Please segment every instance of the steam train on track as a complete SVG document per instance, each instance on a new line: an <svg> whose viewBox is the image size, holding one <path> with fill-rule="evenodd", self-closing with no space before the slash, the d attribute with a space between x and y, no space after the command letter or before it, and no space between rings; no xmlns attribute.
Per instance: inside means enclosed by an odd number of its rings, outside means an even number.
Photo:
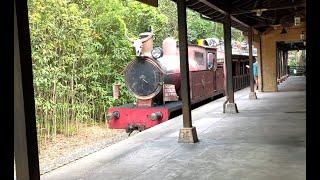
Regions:
<svg viewBox="0 0 320 180"><path fill-rule="evenodd" d="M181 84L180 63L179 48L176 41L172 38L167 38L163 41L162 48L158 47L153 47L153 32L140 33L140 39L132 41L136 51L136 58L127 65L124 71L126 87L136 98L136 102L116 107L112 107L108 110L107 121L109 128L116 129L126 129L127 134L135 130L141 131L147 129L170 119L172 114L182 109L181 94ZM189 74L190 86L190 96L191 104L195 104L219 96L225 96L225 83L224 60L223 43L216 44L212 47L212 39L206 39L197 45L188 45ZM233 71L234 89L238 90L243 88L249 86L249 70L245 67L249 64L248 59L248 55L232 55L233 61Z"/></svg>

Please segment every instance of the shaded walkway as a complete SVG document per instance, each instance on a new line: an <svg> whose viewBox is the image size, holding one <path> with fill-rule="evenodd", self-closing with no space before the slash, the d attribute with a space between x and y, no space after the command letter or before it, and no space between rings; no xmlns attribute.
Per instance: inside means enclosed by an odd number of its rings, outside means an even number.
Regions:
<svg viewBox="0 0 320 180"><path fill-rule="evenodd" d="M248 88L235 93L235 98L240 114L222 114L222 103L226 98L222 98L193 110L192 114L194 125L197 129L200 142L195 144L177 144L179 130L182 126L182 117L180 116L136 135L116 144L42 176L41 179L61 179L65 180L74 179L174 179L241 179L266 180L275 179L284 180L305 179L306 171L306 150L305 146L306 130L305 77L289 77L282 85L281 92L271 93L257 93L259 100L248 100Z"/></svg>
<svg viewBox="0 0 320 180"><path fill-rule="evenodd" d="M306 89L306 77L304 76L290 76L289 79L291 80L287 81L283 81L285 82L279 84L278 86L278 90L279 92L294 91L305 91Z"/></svg>

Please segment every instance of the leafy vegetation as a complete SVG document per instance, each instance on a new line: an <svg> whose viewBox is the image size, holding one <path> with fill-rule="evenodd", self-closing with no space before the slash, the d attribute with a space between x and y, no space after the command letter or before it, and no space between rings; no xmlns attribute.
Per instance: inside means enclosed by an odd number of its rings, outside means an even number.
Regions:
<svg viewBox="0 0 320 180"><path fill-rule="evenodd" d="M90 125L104 122L106 118L106 112L109 107L131 102L135 100L125 87L122 73L125 67L134 57L133 47L125 34L127 33L129 37L137 37L139 33L147 31L149 27L153 28L155 36L155 45L161 46L162 40L169 36L178 38L176 4L169 0L159 0L160 8L154 8L133 0L28 0L31 39L36 107L37 126L39 139L44 140L54 138L57 134L72 135L77 132L80 124ZM207 21L200 18L199 14L188 10L188 37L190 42L200 38L215 37L222 39L223 31L223 25ZM112 96L112 87L113 83L121 83L121 98L116 100ZM240 32L232 29L237 38Z"/></svg>
<svg viewBox="0 0 320 180"><path fill-rule="evenodd" d="M299 66L305 66L306 64L306 52L305 50L302 50L298 51L289 51L288 54L288 64L290 67Z"/></svg>

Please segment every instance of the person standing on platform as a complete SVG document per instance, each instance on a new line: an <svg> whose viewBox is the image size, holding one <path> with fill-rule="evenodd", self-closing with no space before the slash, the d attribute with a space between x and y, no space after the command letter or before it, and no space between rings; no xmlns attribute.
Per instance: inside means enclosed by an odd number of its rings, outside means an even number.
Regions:
<svg viewBox="0 0 320 180"><path fill-rule="evenodd" d="M258 63L255 57L253 60L253 77L254 75L255 84L256 88L254 89L258 90L258 70L259 66L258 68Z"/></svg>

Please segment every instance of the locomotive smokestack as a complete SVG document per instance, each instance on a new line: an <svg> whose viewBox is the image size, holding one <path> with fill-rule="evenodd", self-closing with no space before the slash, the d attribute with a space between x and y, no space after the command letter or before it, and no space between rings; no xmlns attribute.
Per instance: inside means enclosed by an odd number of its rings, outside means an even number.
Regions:
<svg viewBox="0 0 320 180"><path fill-rule="evenodd" d="M144 32L146 33L141 33L140 35L140 39L142 42L141 56L149 56L149 57L151 56L151 52L153 48L153 32Z"/></svg>

